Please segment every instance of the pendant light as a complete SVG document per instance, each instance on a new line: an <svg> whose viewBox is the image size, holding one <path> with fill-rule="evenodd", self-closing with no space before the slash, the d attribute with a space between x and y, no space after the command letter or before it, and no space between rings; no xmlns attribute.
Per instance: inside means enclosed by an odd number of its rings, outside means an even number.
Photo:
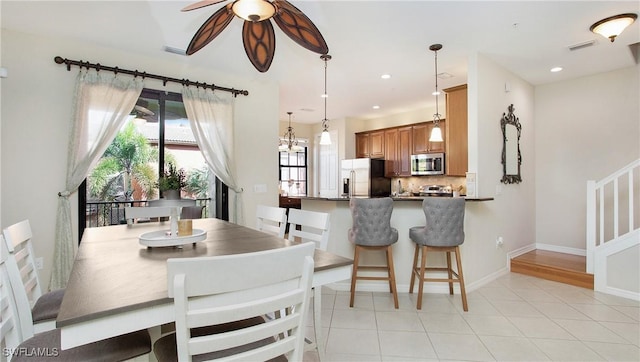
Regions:
<svg viewBox="0 0 640 362"><path fill-rule="evenodd" d="M434 44L429 47L430 51L434 51L435 57L435 92L433 93L436 97L436 112L434 115L433 123L433 127L430 135L429 142L443 142L442 133L439 123L441 115L439 114L438 105L438 97L439 93L438 88L438 80L437 57L437 51L443 48L441 44Z"/></svg>
<svg viewBox="0 0 640 362"><path fill-rule="evenodd" d="M291 124L291 118L292 112L287 112L288 116L288 125L287 130L284 134L280 141L279 146L279 151L284 151L292 153L295 152L299 152L303 150L303 147L298 145L298 141L296 138L295 133Z"/></svg>
<svg viewBox="0 0 640 362"><path fill-rule="evenodd" d="M328 96L327 91L327 62L332 58L329 54L324 54L319 57L325 62L324 73L324 93L322 96L324 99L324 118L322 121L322 127L323 129L321 134L320 145L331 145L331 140L330 135L328 129L328 124L329 120L327 118L327 100Z"/></svg>

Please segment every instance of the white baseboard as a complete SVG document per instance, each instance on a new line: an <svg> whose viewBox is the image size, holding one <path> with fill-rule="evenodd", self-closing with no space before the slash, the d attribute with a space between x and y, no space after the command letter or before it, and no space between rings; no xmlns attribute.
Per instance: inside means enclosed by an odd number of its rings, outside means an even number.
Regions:
<svg viewBox="0 0 640 362"><path fill-rule="evenodd" d="M466 292L468 293L480 288L492 282L498 278L509 273L508 267L507 269L506 267L488 275L481 279L472 283L465 283ZM389 292L389 286L388 282L376 282L366 281L364 282L359 282L356 287L356 291L365 292ZM444 294L448 294L449 292L448 284L441 282L427 282L423 288L423 293ZM330 289L338 291L350 292L350 281L344 281L346 282L334 283L327 285ZM409 284L397 284L397 289L398 293L409 293ZM454 285L454 294L460 294L459 286L456 282ZM414 287L414 292L417 292L417 283Z"/></svg>
<svg viewBox="0 0 640 362"><path fill-rule="evenodd" d="M568 254L582 256L586 256L586 249L582 249L566 247L554 245L540 243L536 243L535 246L537 249L550 251Z"/></svg>
<svg viewBox="0 0 640 362"><path fill-rule="evenodd" d="M620 289L611 287L607 287L603 290L599 292L629 299L636 301L640 301L640 293Z"/></svg>

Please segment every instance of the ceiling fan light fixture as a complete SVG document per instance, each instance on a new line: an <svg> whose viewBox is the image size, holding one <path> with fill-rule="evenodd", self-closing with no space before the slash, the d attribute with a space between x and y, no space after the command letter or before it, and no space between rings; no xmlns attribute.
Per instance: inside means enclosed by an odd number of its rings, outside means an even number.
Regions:
<svg viewBox="0 0 640 362"><path fill-rule="evenodd" d="M239 17L247 21L256 22L262 21L270 18L274 16L276 9L271 2L264 0L237 0L232 5L233 12Z"/></svg>
<svg viewBox="0 0 640 362"><path fill-rule="evenodd" d="M611 42L614 42L615 38L622 33L624 29L633 23L637 18L637 14L631 13L626 13L609 17L601 20L595 23L590 27L590 31L601 35L606 38L610 39Z"/></svg>

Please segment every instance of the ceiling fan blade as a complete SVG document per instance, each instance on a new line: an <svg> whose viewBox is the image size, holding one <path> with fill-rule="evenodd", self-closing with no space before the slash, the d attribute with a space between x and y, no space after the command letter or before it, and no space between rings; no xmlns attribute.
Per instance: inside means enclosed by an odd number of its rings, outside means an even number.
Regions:
<svg viewBox="0 0 640 362"><path fill-rule="evenodd" d="M269 20L257 22L245 21L243 27L243 42L246 54L251 62L258 71L265 72L269 69L273 59L275 51L275 35L273 27Z"/></svg>
<svg viewBox="0 0 640 362"><path fill-rule="evenodd" d="M187 48L186 53L187 55L191 55L203 48L205 46L221 33L228 25L235 16L231 10L228 4L217 11L201 26L192 39Z"/></svg>
<svg viewBox="0 0 640 362"><path fill-rule="evenodd" d="M274 0L273 3L276 7L277 11L273 18L284 33L301 46L311 51L321 54L328 54L328 47L322 35L310 19L297 8L285 0Z"/></svg>
<svg viewBox="0 0 640 362"><path fill-rule="evenodd" d="M219 3L226 1L227 0L204 0L188 5L180 10L184 12L194 10L201 8Z"/></svg>

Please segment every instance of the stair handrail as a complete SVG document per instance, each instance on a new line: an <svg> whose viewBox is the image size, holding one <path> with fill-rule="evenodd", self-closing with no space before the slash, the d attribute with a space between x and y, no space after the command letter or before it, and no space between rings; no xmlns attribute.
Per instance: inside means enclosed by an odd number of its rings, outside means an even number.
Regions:
<svg viewBox="0 0 640 362"><path fill-rule="evenodd" d="M586 268L588 273L593 273L594 263L594 253L596 248L601 245L620 236L619 233L618 207L619 193L618 180L626 174L628 178L628 184L629 210L628 212L629 232L633 231L634 212L633 191L633 172L635 168L640 167L640 158L623 167L617 171L599 181L587 180L586 217L586 230L587 248ZM613 196L613 238L609 240L604 240L604 187L613 181ZM596 211L598 195L600 201L598 210ZM597 226L599 226L599 235L596 236ZM596 224L599 211L599 225Z"/></svg>

